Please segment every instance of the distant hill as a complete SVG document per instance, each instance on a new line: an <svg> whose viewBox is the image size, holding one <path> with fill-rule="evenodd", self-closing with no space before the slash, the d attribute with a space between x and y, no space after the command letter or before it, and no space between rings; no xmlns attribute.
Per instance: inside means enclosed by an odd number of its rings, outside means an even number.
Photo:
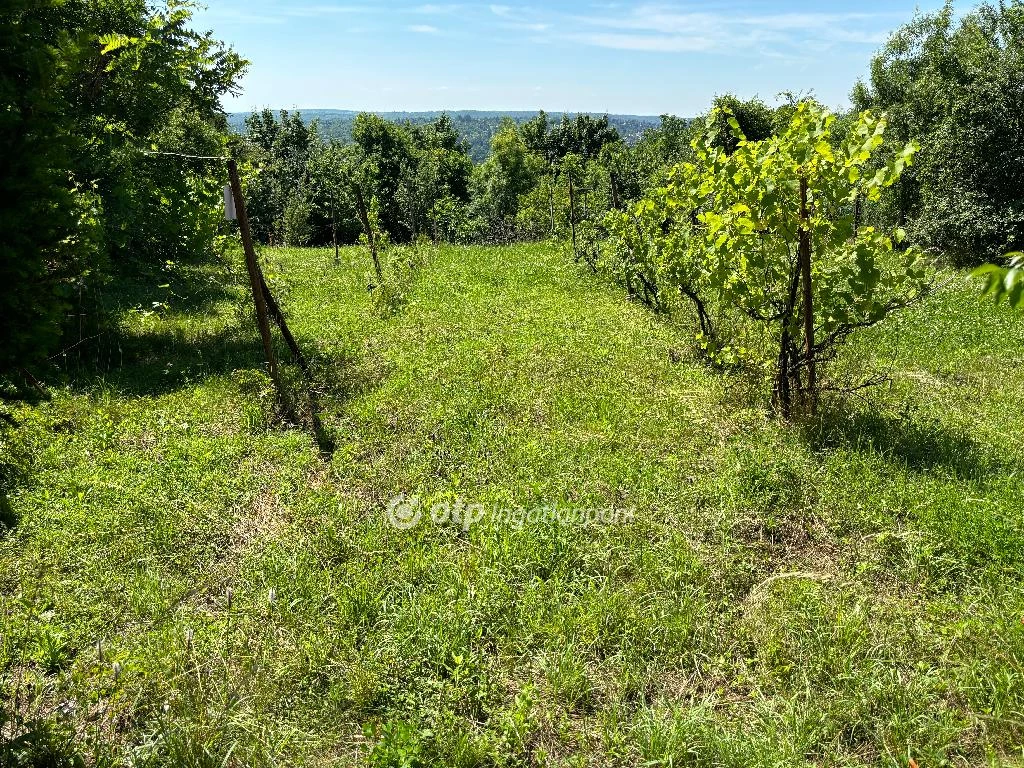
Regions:
<svg viewBox="0 0 1024 768"><path fill-rule="evenodd" d="M491 140L503 119L509 117L521 124L537 115L536 111L505 111L449 110L448 114L464 137L470 144L470 153L475 162L482 162L489 153ZM298 110L306 121L318 120L322 135L350 141L353 121L359 112L350 110L326 109ZM660 116L618 115L608 114L609 121L619 132L623 139L630 143L636 142L647 128L660 124ZM424 124L435 121L445 111L426 111L422 112L376 112L382 118L398 123ZM244 122L250 113L232 113L228 116L231 127L238 132L244 130ZM548 112L549 118L556 122L561 120L563 112ZM604 113L587 113L598 118ZM577 113L565 113L572 117Z"/></svg>

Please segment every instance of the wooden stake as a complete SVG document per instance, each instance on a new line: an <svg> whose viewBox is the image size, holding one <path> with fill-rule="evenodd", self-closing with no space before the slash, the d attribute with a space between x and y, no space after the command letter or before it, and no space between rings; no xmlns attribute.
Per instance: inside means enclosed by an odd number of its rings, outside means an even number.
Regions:
<svg viewBox="0 0 1024 768"><path fill-rule="evenodd" d="M332 238L334 249L334 261L336 265L340 263L339 246L337 236L336 209L335 195L332 189L331 196L331 212L332 234Z"/></svg>
<svg viewBox="0 0 1024 768"><path fill-rule="evenodd" d="M549 199L550 221L550 236L554 237L556 228L556 224L554 198L554 193L556 178L553 166L550 172L548 193Z"/></svg>
<svg viewBox="0 0 1024 768"><path fill-rule="evenodd" d="M283 313L267 284L264 276L260 269L260 280L270 315L280 330L285 341L291 353L293 362L299 366L307 382L307 395L314 434L321 449L326 455L334 452L334 444L323 425L320 410L319 399L315 389L315 383L312 370L291 332Z"/></svg>
<svg viewBox="0 0 1024 768"><path fill-rule="evenodd" d="M812 416L817 414L818 398L816 376L816 362L814 356L814 332L813 289L811 271L811 237L808 206L808 184L806 178L800 178L800 217L801 223L799 239L799 255L801 278L803 289L804 337L804 353L808 376L807 389L809 400L809 412Z"/></svg>
<svg viewBox="0 0 1024 768"><path fill-rule="evenodd" d="M574 185L571 171L567 173L568 179L568 186L570 209L570 216L571 234L573 254L578 262L580 259L577 247L577 240L576 219Z"/></svg>
<svg viewBox="0 0 1024 768"><path fill-rule="evenodd" d="M247 270L261 337L270 376L277 390L281 405L289 409L289 403L274 350L265 296L262 283L262 276L256 256L236 161L229 158L228 167L232 193L244 251Z"/></svg>
<svg viewBox="0 0 1024 768"><path fill-rule="evenodd" d="M360 187L358 183L354 183L352 186L357 205L357 210L364 229L366 233L369 246L378 282L379 284L383 284L383 277L377 249L376 239L369 219L367 207Z"/></svg>

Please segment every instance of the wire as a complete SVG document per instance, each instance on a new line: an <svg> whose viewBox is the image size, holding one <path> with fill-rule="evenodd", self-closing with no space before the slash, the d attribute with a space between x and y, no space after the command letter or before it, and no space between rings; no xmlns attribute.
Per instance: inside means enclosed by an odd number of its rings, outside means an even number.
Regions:
<svg viewBox="0 0 1024 768"><path fill-rule="evenodd" d="M185 154L172 152L150 151L143 151L143 154L154 156L169 156L195 160L203 160L210 161L214 160L219 161L226 161L230 159L229 157L221 156L202 156Z"/></svg>

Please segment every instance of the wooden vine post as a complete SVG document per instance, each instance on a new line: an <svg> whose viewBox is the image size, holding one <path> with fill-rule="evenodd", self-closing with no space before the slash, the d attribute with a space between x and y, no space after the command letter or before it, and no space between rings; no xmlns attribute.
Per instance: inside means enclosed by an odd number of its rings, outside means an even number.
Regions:
<svg viewBox="0 0 1024 768"><path fill-rule="evenodd" d="M288 400L274 350L266 299L261 272L256 256L236 161L232 158L228 160L229 178L236 216L238 221L258 324L270 376L277 390L281 403L287 407Z"/></svg>
<svg viewBox="0 0 1024 768"><path fill-rule="evenodd" d="M550 223L550 236L554 237L556 229L556 220L554 194L555 192L556 176L553 163L550 168L548 188Z"/></svg>
<svg viewBox="0 0 1024 768"><path fill-rule="evenodd" d="M282 311L270 290L257 260L236 161L228 158L228 167L234 215L238 222L258 323L271 378L277 390L280 403L289 416L293 416L291 400L285 387L274 350L270 324L270 319L278 326L291 353L293 361L299 366L307 381L307 391L314 434L323 453L332 453L334 446L322 423L319 402L310 366L292 334Z"/></svg>
<svg viewBox="0 0 1024 768"><path fill-rule="evenodd" d="M370 221L369 214L361 188L357 182L353 182L352 186L353 192L357 206L357 211L366 235L378 282L383 284L383 276L378 253L376 238Z"/></svg>
<svg viewBox="0 0 1024 768"><path fill-rule="evenodd" d="M335 192L332 188L331 193L331 217L332 239L334 250L334 262L336 265L340 264L340 258L339 245L337 235L336 206Z"/></svg>
<svg viewBox="0 0 1024 768"><path fill-rule="evenodd" d="M575 202L575 190L571 168L567 174L568 180L568 188L570 208L570 219L572 248L574 256L578 262L580 259L577 244L576 213Z"/></svg>
<svg viewBox="0 0 1024 768"><path fill-rule="evenodd" d="M817 414L817 388L816 365L814 347L814 329L813 290L811 268L811 237L808 204L808 183L805 177L800 178L800 211L799 256L801 279L803 290L804 342L805 363L807 368L807 391L809 399L809 412L812 416Z"/></svg>

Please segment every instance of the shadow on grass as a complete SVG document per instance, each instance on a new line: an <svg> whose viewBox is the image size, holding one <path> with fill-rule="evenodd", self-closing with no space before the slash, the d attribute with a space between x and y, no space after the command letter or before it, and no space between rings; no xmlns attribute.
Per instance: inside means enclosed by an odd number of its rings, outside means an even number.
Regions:
<svg viewBox="0 0 1024 768"><path fill-rule="evenodd" d="M263 367L262 347L254 334L245 334L235 327L215 332L206 332L189 339L178 329L150 331L136 334L114 329L105 334L104 343L90 350L81 363L70 363L62 369L70 388L81 391L93 391L98 385L126 396L148 396L166 394L215 376L224 375L238 369Z"/></svg>
<svg viewBox="0 0 1024 768"><path fill-rule="evenodd" d="M218 330L186 334L180 328L170 327L134 332L115 327L105 335L103 347L97 347L79 364L66 365L61 370L70 389L85 393L101 387L123 396L155 396L172 393L212 378L226 376L238 370L266 370L263 347L256 330L232 326ZM380 386L388 372L380 365L363 359L346 348L336 349L327 354L317 354L314 344L298 339L299 344L310 364L317 391L322 398L336 404ZM275 327L275 351L293 388L304 388L306 384L291 360L290 353Z"/></svg>
<svg viewBox="0 0 1024 768"><path fill-rule="evenodd" d="M129 265L122 268L112 282L116 289L99 298L101 302L114 312L123 312L136 307L151 308L155 302L166 304L176 312L201 315L209 312L221 301L243 298L245 286L240 277L231 273L226 264L215 260L204 263L189 264L166 271L155 265Z"/></svg>
<svg viewBox="0 0 1024 768"><path fill-rule="evenodd" d="M805 433L810 444L816 450L844 448L862 452L871 452L892 461L900 462L912 471L921 472L947 471L960 479L979 479L1004 470L1006 462L986 449L967 434L952 429L931 418L912 415L902 415L879 412L855 412L831 411L823 415L815 425L806 428Z"/></svg>
<svg viewBox="0 0 1024 768"><path fill-rule="evenodd" d="M0 461L0 538L17 527L19 518L6 495L24 480L24 470L15 463L8 461Z"/></svg>
<svg viewBox="0 0 1024 768"><path fill-rule="evenodd" d="M0 490L0 539L8 532L15 529L18 523L18 517L8 500L6 494Z"/></svg>

